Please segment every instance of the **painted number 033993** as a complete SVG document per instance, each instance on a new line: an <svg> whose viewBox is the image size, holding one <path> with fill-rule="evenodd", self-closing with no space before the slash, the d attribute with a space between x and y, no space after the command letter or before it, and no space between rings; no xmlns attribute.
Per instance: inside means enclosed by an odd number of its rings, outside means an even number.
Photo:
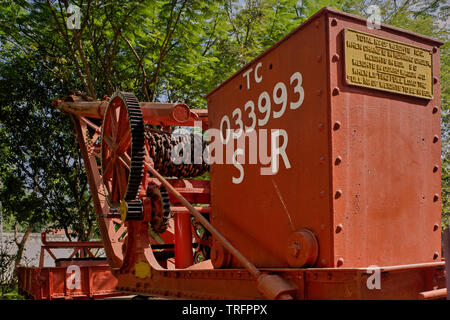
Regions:
<svg viewBox="0 0 450 320"><path fill-rule="evenodd" d="M220 124L220 128L222 143L227 144L232 133L233 138L239 138L245 130L246 133L255 129L257 125L260 127L266 126L272 114L273 119L280 118L284 115L288 105L290 109L294 110L300 107L304 100L304 90L302 86L302 74L299 72L294 72L290 78L290 85L288 89L285 83L281 81L276 83L271 93L264 91L259 95L256 107L261 115L258 119L255 112L255 102L251 100L247 101L244 106L244 111L251 122L249 126L243 124L243 111L239 108L234 109L232 113L232 119L234 122L236 129L230 131L230 118L226 115L222 117ZM294 101L288 101L288 90L293 90ZM226 133L224 138L224 132Z"/></svg>

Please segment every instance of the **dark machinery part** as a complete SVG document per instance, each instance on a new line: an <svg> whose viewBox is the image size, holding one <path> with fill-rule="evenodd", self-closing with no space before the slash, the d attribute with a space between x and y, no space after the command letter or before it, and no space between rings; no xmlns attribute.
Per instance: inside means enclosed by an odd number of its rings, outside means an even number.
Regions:
<svg viewBox="0 0 450 320"><path fill-rule="evenodd" d="M183 178L200 176L209 170L209 165L204 162L202 158L203 151L206 147L206 143L199 134L172 134L159 130L145 128L145 137L147 140L149 148L149 156L153 159L154 167L162 176ZM178 165L172 161L172 154L176 155L179 159L187 159ZM201 148L201 152L194 153L194 148Z"/></svg>
<svg viewBox="0 0 450 320"><path fill-rule="evenodd" d="M130 125L131 135L131 163L126 195L124 200L128 201L136 199L138 194L143 174L144 160L144 126L142 114L138 100L132 93L122 93L123 100L127 108Z"/></svg>
<svg viewBox="0 0 450 320"><path fill-rule="evenodd" d="M170 205L170 201L169 196L167 190L163 187L158 187L154 185L150 185L147 190L147 197L151 198L152 208L152 217L150 223L153 230L155 232L158 234L165 232L167 229L169 220L171 217Z"/></svg>

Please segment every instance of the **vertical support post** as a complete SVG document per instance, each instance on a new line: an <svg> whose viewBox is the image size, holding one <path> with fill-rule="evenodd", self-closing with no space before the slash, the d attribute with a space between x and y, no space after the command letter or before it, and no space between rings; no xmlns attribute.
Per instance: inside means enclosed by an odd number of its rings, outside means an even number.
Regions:
<svg viewBox="0 0 450 320"><path fill-rule="evenodd" d="M445 258L446 278L447 296L447 300L450 300L450 230L450 226L448 226L446 230L444 232L444 250Z"/></svg>
<svg viewBox="0 0 450 320"><path fill-rule="evenodd" d="M39 268L43 268L44 267L45 255L45 251L43 247L41 246L40 254L39 267Z"/></svg>
<svg viewBox="0 0 450 320"><path fill-rule="evenodd" d="M193 251L192 242L191 223L190 212L177 212L174 217L175 227L175 268L180 269L187 268L193 264Z"/></svg>

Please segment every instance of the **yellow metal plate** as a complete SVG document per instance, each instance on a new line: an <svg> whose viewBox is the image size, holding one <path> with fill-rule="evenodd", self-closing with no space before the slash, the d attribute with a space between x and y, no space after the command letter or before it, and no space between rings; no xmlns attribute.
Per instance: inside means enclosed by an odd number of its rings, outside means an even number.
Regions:
<svg viewBox="0 0 450 320"><path fill-rule="evenodd" d="M423 98L428 99L433 99L433 81L432 54L430 51L403 43L349 29L345 29L344 43L345 65L345 77L347 84L375 89Z"/></svg>
<svg viewBox="0 0 450 320"><path fill-rule="evenodd" d="M135 264L135 276L139 278L143 278L150 277L151 275L151 268L149 264L141 261Z"/></svg>

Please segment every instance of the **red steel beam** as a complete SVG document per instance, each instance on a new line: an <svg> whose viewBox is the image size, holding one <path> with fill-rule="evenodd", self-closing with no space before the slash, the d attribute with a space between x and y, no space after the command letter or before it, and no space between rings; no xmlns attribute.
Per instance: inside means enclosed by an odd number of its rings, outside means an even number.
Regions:
<svg viewBox="0 0 450 320"><path fill-rule="evenodd" d="M44 231L41 235L42 244L48 248L78 248L76 247L83 248L103 248L104 246L102 241L85 241L87 242L76 241L70 242L72 241L48 241L46 238L46 234Z"/></svg>
<svg viewBox="0 0 450 320"><path fill-rule="evenodd" d="M149 124L160 124L166 126L192 126L195 121L202 121L203 126L206 127L208 122L208 113L207 109L190 109L185 103L168 103L146 102L139 102L145 122ZM85 121L85 118L92 118L103 119L103 118L108 102L104 101L57 101L55 104L57 108L66 113L79 117Z"/></svg>

